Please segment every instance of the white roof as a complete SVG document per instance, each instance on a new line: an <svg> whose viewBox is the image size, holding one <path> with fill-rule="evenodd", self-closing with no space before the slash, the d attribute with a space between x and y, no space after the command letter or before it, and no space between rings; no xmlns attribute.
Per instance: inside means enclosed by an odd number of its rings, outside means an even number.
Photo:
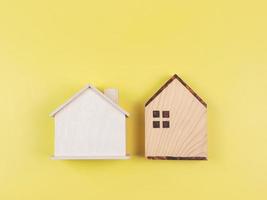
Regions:
<svg viewBox="0 0 267 200"><path fill-rule="evenodd" d="M52 117L53 117L66 106L76 99L77 98L84 92L88 89L90 89L90 88L95 92L101 97L108 102L112 106L120 112L121 112L127 116L128 118L129 114L128 112L127 112L118 105L115 103L96 88L89 84L86 85L86 86L77 93L74 95L68 100L63 104L60 106L49 115Z"/></svg>

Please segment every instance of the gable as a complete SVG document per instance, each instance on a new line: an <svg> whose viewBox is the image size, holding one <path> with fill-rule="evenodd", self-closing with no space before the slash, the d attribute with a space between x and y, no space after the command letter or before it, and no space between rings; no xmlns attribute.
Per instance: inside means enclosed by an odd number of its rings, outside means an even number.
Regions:
<svg viewBox="0 0 267 200"><path fill-rule="evenodd" d="M151 107L159 109L167 109L171 107L176 107L175 104L180 104L185 105L193 103L197 105L202 108L203 108L203 104L195 98L195 96L186 88L184 86L181 82L176 79L175 79L165 87L158 95L153 98L153 101L149 102L150 103L146 105L146 108Z"/></svg>
<svg viewBox="0 0 267 200"><path fill-rule="evenodd" d="M178 83L179 84L184 87L184 89L188 90L188 92L190 92L192 96L198 100L204 107L207 107L207 104L203 101L201 97L196 94L191 87L184 82L177 74L173 75L157 92L146 102L145 106L146 106L152 102L157 96L163 92L164 92L164 91L168 86L174 82Z"/></svg>
<svg viewBox="0 0 267 200"><path fill-rule="evenodd" d="M86 85L84 88L74 95L68 100L63 104L60 106L49 115L53 117L56 115L56 114L71 104L82 96L87 90L91 90L93 92L108 103L118 111L122 113L127 117L129 116L129 113L124 110L118 105L115 103L101 92L97 89L90 85Z"/></svg>
<svg viewBox="0 0 267 200"><path fill-rule="evenodd" d="M112 106L106 101L91 89L89 88L81 94L80 93L79 98L77 98L69 104L63 108L60 112L57 113L56 117L66 115L74 119L79 119L83 116L88 116L97 117L101 116L101 117L105 116L109 117L109 113L119 113L115 115L124 115L124 114L117 111L117 109Z"/></svg>

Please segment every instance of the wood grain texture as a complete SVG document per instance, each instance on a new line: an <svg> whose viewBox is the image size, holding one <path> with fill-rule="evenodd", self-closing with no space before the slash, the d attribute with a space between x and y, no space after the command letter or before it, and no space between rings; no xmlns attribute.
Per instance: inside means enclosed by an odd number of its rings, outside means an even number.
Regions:
<svg viewBox="0 0 267 200"><path fill-rule="evenodd" d="M201 101L183 84L176 78L170 81L167 86L156 95L145 107L145 153L146 157L155 159L159 158L187 159L207 158L207 110L206 105ZM170 128L153 128L153 121L157 120L161 122L167 119L170 123ZM153 111L158 109L161 113L160 118L153 118ZM162 117L162 111L169 110L170 111L168 119Z"/></svg>
<svg viewBox="0 0 267 200"><path fill-rule="evenodd" d="M165 157L161 156L149 156L146 158L153 160L207 160L207 157L180 157L164 156Z"/></svg>
<svg viewBox="0 0 267 200"><path fill-rule="evenodd" d="M176 74L174 74L158 91L145 103L145 107L146 106L158 96L156 95L159 95L171 82L175 79L179 80L179 82L187 88L195 97L196 98L206 107L207 107L207 105L201 97L187 84Z"/></svg>

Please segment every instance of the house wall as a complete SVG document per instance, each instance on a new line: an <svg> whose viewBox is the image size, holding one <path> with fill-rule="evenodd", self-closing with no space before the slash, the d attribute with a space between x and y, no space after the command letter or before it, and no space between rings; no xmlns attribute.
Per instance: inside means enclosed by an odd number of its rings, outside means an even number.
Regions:
<svg viewBox="0 0 267 200"><path fill-rule="evenodd" d="M126 156L126 137L125 133L126 119L125 115L117 110L90 88L84 92L72 102L55 115L55 156Z"/></svg>
<svg viewBox="0 0 267 200"><path fill-rule="evenodd" d="M179 81L175 79L151 102L145 107L145 152L146 156L162 156L185 157L207 157L207 135L206 124L207 112L206 107L201 104ZM164 118L162 118L162 110L170 110L170 117L165 119L170 121L170 128L162 128L162 122ZM153 118L152 110L160 110L160 118ZM153 121L160 121L160 128L153 128Z"/></svg>

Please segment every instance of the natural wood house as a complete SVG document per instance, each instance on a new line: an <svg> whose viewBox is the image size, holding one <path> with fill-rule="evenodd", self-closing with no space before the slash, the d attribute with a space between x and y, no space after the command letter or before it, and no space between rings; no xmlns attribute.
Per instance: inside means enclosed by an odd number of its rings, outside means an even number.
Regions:
<svg viewBox="0 0 267 200"><path fill-rule="evenodd" d="M183 80L175 74L149 99L145 105L145 154L148 159L163 159L186 160L207 160L207 105Z"/></svg>

